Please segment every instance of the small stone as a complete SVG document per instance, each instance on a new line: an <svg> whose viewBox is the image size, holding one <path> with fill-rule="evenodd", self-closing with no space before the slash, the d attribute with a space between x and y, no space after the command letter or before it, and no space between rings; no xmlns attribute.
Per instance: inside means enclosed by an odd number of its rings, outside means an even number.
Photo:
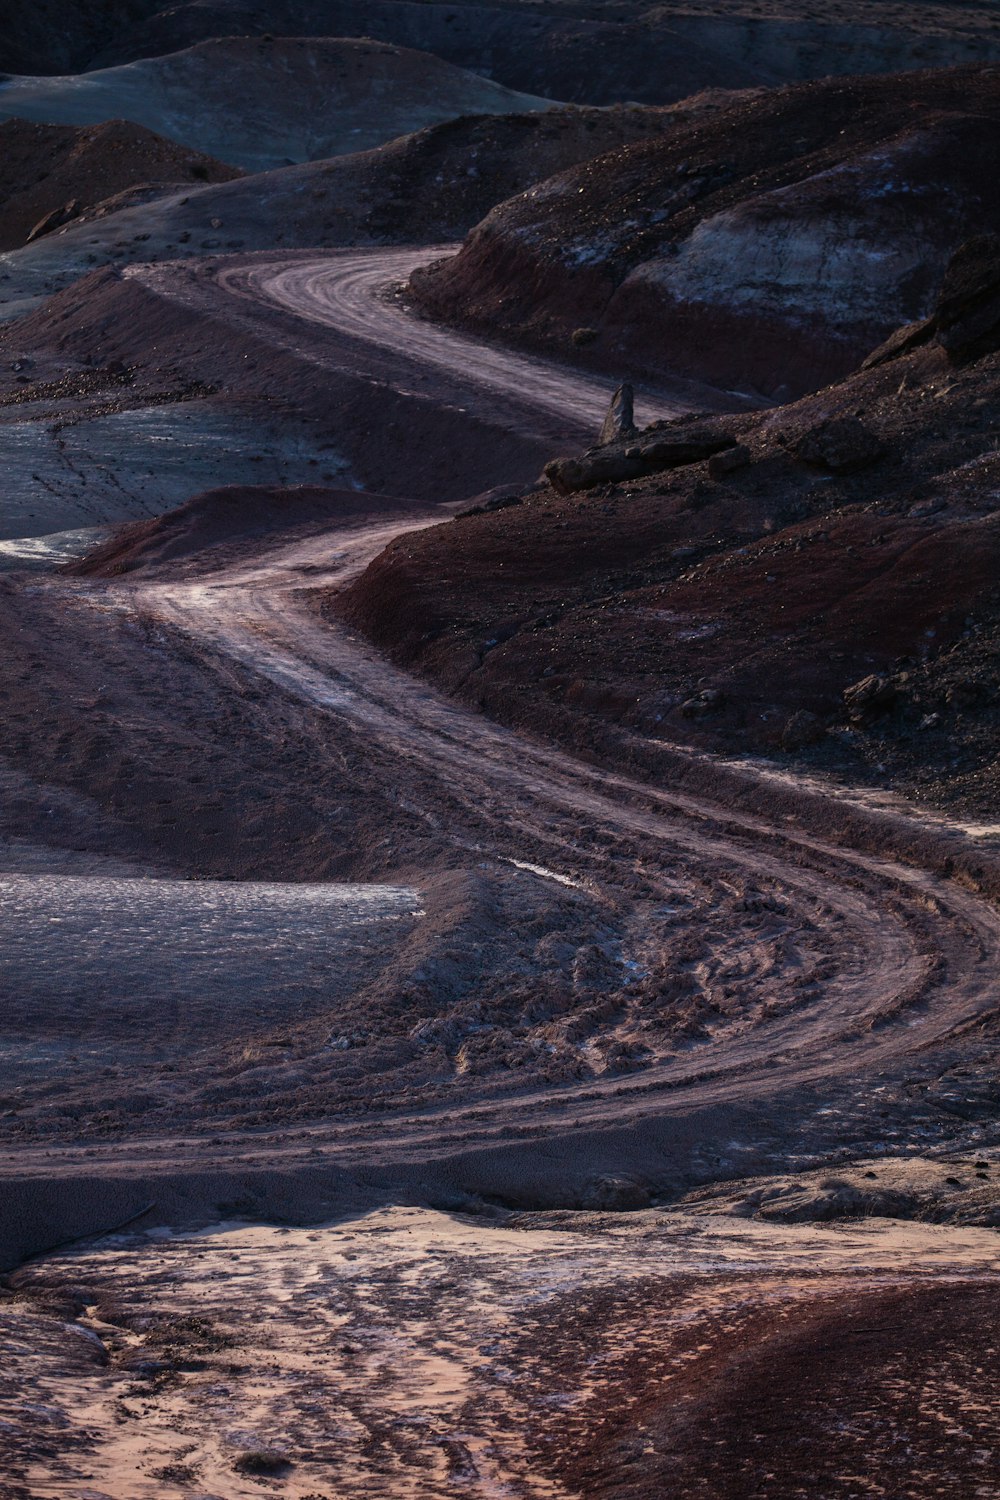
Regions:
<svg viewBox="0 0 1000 1500"><path fill-rule="evenodd" d="M681 708L682 715L687 718L697 718L704 717L716 711L723 706L725 699L724 694L718 689L707 688L701 690L698 694L682 703Z"/></svg>
<svg viewBox="0 0 1000 1500"><path fill-rule="evenodd" d="M807 710L797 710L788 719L783 729L781 743L784 750L795 751L817 743L824 735L825 731L821 720L813 713Z"/></svg>
<svg viewBox="0 0 1000 1500"><path fill-rule="evenodd" d="M748 466L751 461L751 452L745 445L737 444L732 447L712 455L708 460L708 474L711 479L717 480Z"/></svg>

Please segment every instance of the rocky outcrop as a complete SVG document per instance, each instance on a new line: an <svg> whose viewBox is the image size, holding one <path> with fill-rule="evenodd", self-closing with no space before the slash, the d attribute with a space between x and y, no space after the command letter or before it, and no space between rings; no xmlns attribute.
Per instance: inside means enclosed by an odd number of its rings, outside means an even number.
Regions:
<svg viewBox="0 0 1000 1500"><path fill-rule="evenodd" d="M731 429L734 419L719 418L701 423L656 423L637 436L634 428L623 430L622 435L613 440L605 438L619 393L616 394L601 434L602 442L581 456L556 458L545 465L544 476L560 494L590 489L602 484L633 479L697 463L737 446Z"/></svg>
<svg viewBox="0 0 1000 1500"><path fill-rule="evenodd" d="M82 206L79 199L72 199L61 207L53 210L44 216L31 230L26 238L26 243L31 243L74 219L80 214Z"/></svg>
<svg viewBox="0 0 1000 1500"><path fill-rule="evenodd" d="M413 276L414 294L437 315L568 350L581 326L594 331L579 355L589 363L650 376L675 372L783 400L846 374L894 329L930 313L946 265L959 243L978 231L1000 232L1000 202L993 183L1000 146L1000 76L991 68L920 75L918 113L913 86L896 78L832 81L738 99L716 115L664 139L617 152L563 175L495 209L469 237L457 258Z"/></svg>
<svg viewBox="0 0 1000 1500"><path fill-rule="evenodd" d="M876 674L869 675L844 689L843 698L850 719L857 724L867 722L891 710L898 698L897 690L891 681Z"/></svg>
<svg viewBox="0 0 1000 1500"><path fill-rule="evenodd" d="M1000 235L980 235L961 246L949 264L935 310L934 321L937 340L954 360L972 358L1000 347Z"/></svg>
<svg viewBox="0 0 1000 1500"><path fill-rule="evenodd" d="M626 382L617 388L612 397L598 440L600 445L605 445L635 433L634 410L634 392L631 383Z"/></svg>
<svg viewBox="0 0 1000 1500"><path fill-rule="evenodd" d="M864 361L863 368L870 369L896 359L931 342L944 349L952 362L958 364L1000 349L1000 235L976 235L959 247L946 267L940 291L930 316L897 330Z"/></svg>

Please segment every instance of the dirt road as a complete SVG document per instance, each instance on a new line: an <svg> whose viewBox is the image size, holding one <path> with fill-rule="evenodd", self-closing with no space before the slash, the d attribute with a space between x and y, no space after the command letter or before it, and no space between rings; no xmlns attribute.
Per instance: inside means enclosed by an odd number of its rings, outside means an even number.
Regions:
<svg viewBox="0 0 1000 1500"><path fill-rule="evenodd" d="M140 1173L220 1162L289 1167L295 1161L412 1168L436 1157L522 1146L568 1132L646 1124L651 1162L662 1157L664 1124L672 1117L837 1088L874 1099L883 1080L920 1067L993 1012L1000 920L991 902L927 869L911 853L918 816L879 814L883 857L826 836L823 795L807 789L795 814L786 786L778 819L737 811L707 796L697 798L594 769L473 715L388 665L378 654L319 615L315 600L346 583L398 533L415 525L406 518L311 537L209 573L134 584L76 585L76 590L174 629L210 662L229 659L316 716L327 739L349 732L396 767L400 803L475 864L535 871L530 880L580 891L618 914L613 975L596 996L604 1018L582 1029L543 1017L536 1044L574 1062L567 1072L519 1087L508 1056L497 1066L468 1066L450 1049L451 1077L441 1087L380 1096L377 1119L329 1104L319 1124L226 1136L221 1160L205 1143L176 1136L38 1151L27 1143L3 1160L3 1170L57 1177L104 1160L115 1172ZM303 340L323 341L328 327L358 348L368 339L374 369L387 350L391 369L424 367L430 400L437 369L460 370L475 398L495 391L508 406L600 415L607 391L565 369L481 345L411 318L386 294L419 256L395 251L346 254L289 264L258 258L221 270L215 296L236 294L244 320L258 296L296 312ZM712 1002L693 1032L662 1023L665 989L679 968L695 972ZM680 911L687 937L697 928L708 950L682 952L659 933ZM506 1181L509 1169L493 1159L478 1177ZM482 1022L459 1018L468 1033L483 1029Z"/></svg>
<svg viewBox="0 0 1000 1500"><path fill-rule="evenodd" d="M403 353L430 374L454 376L457 371L470 386L512 400L526 411L544 410L592 425L596 434L607 410L610 392L609 380L589 376L552 362L491 345L410 315L394 293L416 267L455 253L458 247L446 246L403 250L340 252L334 257L304 258L291 263L266 256L219 273L219 284L232 293L268 302L364 343L371 351ZM677 382L676 393L639 394L635 420L644 425L657 418L679 416L699 402L717 404L720 394L695 382Z"/></svg>
<svg viewBox="0 0 1000 1500"><path fill-rule="evenodd" d="M17 667L45 725L53 631L71 633L70 675L97 764L133 741L131 768L157 755L149 829L193 815L199 850L227 818L260 820L291 779L316 782L316 798L290 818L316 844L368 846L362 885L293 879L206 880L195 855L185 881L89 850L0 845L6 871L9 1095L0 1100L1 1262L92 1233L104 1238L24 1265L0 1306L3 1499L359 1495L583 1496L798 1500L806 1488L836 1497L996 1495L996 1252L1000 1189L993 1062L1000 919L993 901L996 830L962 829L910 807L677 752L677 784L609 771L502 728L398 670L338 621L330 602L387 544L418 525L449 524L445 508L365 515L103 581L32 574L19 605L33 656ZM480 345L411 319L390 292L417 253L234 261L201 282L150 271L157 290L272 337L318 369L347 368L460 413L500 408L510 431L597 423L608 392L565 369ZM78 786L48 804L74 830L96 826Z"/></svg>

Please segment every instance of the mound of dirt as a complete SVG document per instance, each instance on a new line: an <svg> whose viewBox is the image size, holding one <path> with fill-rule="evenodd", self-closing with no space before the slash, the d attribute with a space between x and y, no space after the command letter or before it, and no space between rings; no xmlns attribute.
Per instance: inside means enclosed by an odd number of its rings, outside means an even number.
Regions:
<svg viewBox="0 0 1000 1500"><path fill-rule="evenodd" d="M974 359L948 353L932 326L919 347L877 360L839 385L770 413L711 418L738 446L677 466L677 441L692 423L664 424L580 459L602 470L590 488L538 488L502 510L466 516L391 546L336 606L400 660L511 724L556 735L569 744L653 765L659 740L736 753L796 754L809 763L993 813L998 792L1000 568L1000 466L994 435L1000 415L1000 340L994 327L992 351ZM982 308L994 296L978 249Z"/></svg>
<svg viewBox="0 0 1000 1500"><path fill-rule="evenodd" d="M0 125L0 250L12 250L88 213L105 200L128 191L141 193L148 200L184 185L225 182L242 175L241 170L160 137L142 127L118 119L91 127L50 126L14 119Z"/></svg>
<svg viewBox="0 0 1000 1500"><path fill-rule="evenodd" d="M983 1412L985 1384L997 1371L995 1347L980 1332L997 1316L996 1287L964 1281L948 1287L860 1287L844 1283L833 1295L814 1295L790 1312L771 1303L756 1307L736 1325L731 1309L725 1345L692 1347L682 1367L645 1384L633 1378L631 1404L596 1420L575 1442L549 1445L550 1472L572 1492L625 1500L644 1500L651 1495L704 1495L712 1500L740 1500L767 1495L769 1500L795 1500L804 1492L803 1475L823 1496L891 1494L911 1497L934 1492L953 1497L977 1493L982 1458L956 1420L958 1413ZM561 1333L587 1343L585 1319ZM939 1436L946 1421L954 1432L946 1446ZM989 1443L987 1428L979 1425L975 1442ZM564 1371L564 1389L573 1377ZM707 1431L718 1435L706 1445Z"/></svg>
<svg viewBox="0 0 1000 1500"><path fill-rule="evenodd" d="M667 137L631 146L575 168L496 208L470 236L458 257L415 274L411 285L417 301L437 315L565 351L586 331L585 357L601 367L653 375L678 372L786 398L842 376L897 325L925 315L950 253L972 233L1000 229L1000 203L992 185L1000 135L1000 71L972 68L902 76L829 81L745 97Z"/></svg>
<svg viewBox="0 0 1000 1500"><path fill-rule="evenodd" d="M118 530L109 540L63 570L70 574L87 577L113 577L139 570L146 573L166 563L228 543L282 533L305 526L338 523L355 516L369 516L374 506L388 517L408 507L400 499L358 491L306 485L288 487L229 485L203 493L156 518L132 523Z"/></svg>
<svg viewBox="0 0 1000 1500"><path fill-rule="evenodd" d="M994 1227L1000 1224L1000 1185L995 1158L978 1153L962 1156L866 1159L838 1165L834 1174L828 1168L722 1183L698 1189L685 1197L685 1205L700 1211L788 1223L827 1222L838 1220L878 1217Z"/></svg>
<svg viewBox="0 0 1000 1500"><path fill-rule="evenodd" d="M0 117L85 126L119 116L254 172L377 146L400 135L466 113L502 113L549 108L549 101L518 94L428 54L368 40L328 38L290 39L231 37L206 42L173 54L82 75L10 78L0 85Z"/></svg>
<svg viewBox="0 0 1000 1500"><path fill-rule="evenodd" d="M416 3L412 0L275 0L264 8L244 0L188 0L185 4L158 7L154 16L118 30L93 67L159 54L215 36L269 32L285 35L365 35L432 52L460 66L483 72L514 88L579 102L609 103L624 99L663 104L705 87L791 82L831 75L943 66L1000 57L989 0L973 0L959 8L944 3L874 8L858 0L832 9L814 0L750 7L745 0L686 0L683 10L631 0L597 6L575 3Z"/></svg>
<svg viewBox="0 0 1000 1500"><path fill-rule="evenodd" d="M148 195L129 193L103 203L46 241L34 244L6 264L0 280L0 304L57 289L101 263L203 255L206 250L292 248L354 244L442 242L459 239L501 200L566 167L617 147L678 128L692 118L721 107L728 95L706 95L669 108L561 109L505 115L466 116L421 130L371 150L260 174L220 188L213 185L150 202Z"/></svg>

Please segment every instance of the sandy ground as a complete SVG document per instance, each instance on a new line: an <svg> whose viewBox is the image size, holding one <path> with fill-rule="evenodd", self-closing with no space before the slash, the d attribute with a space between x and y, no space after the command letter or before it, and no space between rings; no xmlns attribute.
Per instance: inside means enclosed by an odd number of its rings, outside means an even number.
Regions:
<svg viewBox="0 0 1000 1500"><path fill-rule="evenodd" d="M963 1304L994 1317L1000 1291L998 1242L992 1231L870 1221L833 1228L767 1226L683 1212L467 1218L396 1206L316 1229L228 1224L193 1234L124 1234L25 1269L0 1311L11 1355L0 1384L0 1419L19 1428L6 1468L2 1493L74 1500L138 1500L142 1497L433 1497L450 1495L544 1497L635 1494L721 1495L797 1495L811 1482L829 1496L995 1496L999 1434L992 1392L998 1355L988 1321L959 1351L947 1343ZM785 1364L785 1379L751 1415L751 1439L733 1464L740 1415L731 1409L733 1376L752 1388L767 1353ZM853 1344L879 1351L876 1365L858 1367L854 1393L841 1387L837 1363ZM712 1404L720 1421L692 1453L690 1426ZM826 1344L808 1341L804 1361L794 1334L813 1325ZM797 1425L783 1430L789 1396L797 1407ZM807 1377L814 1391L787 1388Z"/></svg>

